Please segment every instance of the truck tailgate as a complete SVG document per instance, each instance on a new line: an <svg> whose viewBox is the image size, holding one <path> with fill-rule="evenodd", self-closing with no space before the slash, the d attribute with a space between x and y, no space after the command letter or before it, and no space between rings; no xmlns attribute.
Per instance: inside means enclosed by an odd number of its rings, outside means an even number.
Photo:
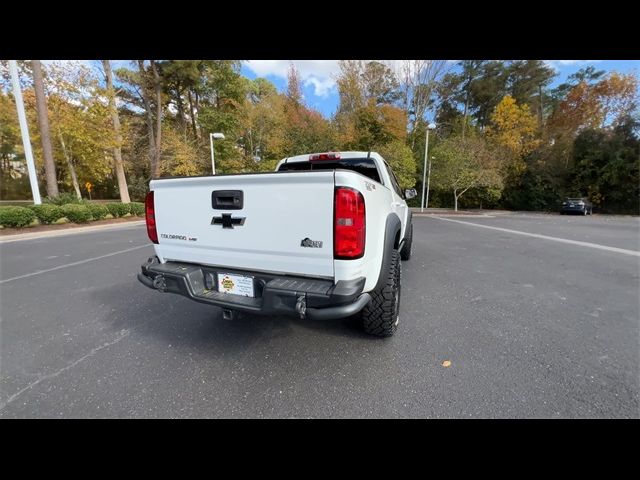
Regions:
<svg viewBox="0 0 640 480"><path fill-rule="evenodd" d="M159 242L154 248L161 261L179 261L206 265L227 266L242 269L326 277L333 277L333 227L334 171L318 171L178 178L154 180L150 186L154 193L155 213ZM217 191L231 191L242 196L242 209L231 209L226 204L214 208L212 194Z"/></svg>

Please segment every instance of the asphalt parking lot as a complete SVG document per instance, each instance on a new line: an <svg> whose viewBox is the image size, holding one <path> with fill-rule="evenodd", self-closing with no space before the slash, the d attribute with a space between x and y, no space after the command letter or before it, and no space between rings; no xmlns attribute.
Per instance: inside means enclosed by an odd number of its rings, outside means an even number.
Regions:
<svg viewBox="0 0 640 480"><path fill-rule="evenodd" d="M220 310L177 296L150 291L135 280L141 264L153 251L141 226L0 244L0 418L63 417L397 417L448 418L640 418L640 368L640 218L626 217L513 214L493 217L415 217L413 259L404 263L401 317L398 333L387 340L363 335L353 321L310 322L292 318L243 315L238 320L223 320Z"/></svg>

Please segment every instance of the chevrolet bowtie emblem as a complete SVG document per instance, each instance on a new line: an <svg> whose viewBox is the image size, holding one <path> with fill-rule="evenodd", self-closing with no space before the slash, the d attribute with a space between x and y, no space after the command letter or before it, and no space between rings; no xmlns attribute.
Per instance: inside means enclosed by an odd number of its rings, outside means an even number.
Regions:
<svg viewBox="0 0 640 480"><path fill-rule="evenodd" d="M236 218L232 218L230 214L222 214L222 217L213 217L210 225L219 225L221 224L224 229L229 228L233 229L235 224L237 226L243 226L245 219L245 217Z"/></svg>

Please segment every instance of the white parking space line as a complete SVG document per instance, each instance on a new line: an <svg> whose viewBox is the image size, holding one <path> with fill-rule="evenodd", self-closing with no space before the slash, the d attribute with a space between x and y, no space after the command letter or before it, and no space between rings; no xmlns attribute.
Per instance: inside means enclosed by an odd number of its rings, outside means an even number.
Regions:
<svg viewBox="0 0 640 480"><path fill-rule="evenodd" d="M41 274L53 271L78 265L124 253L135 250L151 246L151 244L145 244L134 247L114 252L100 256L91 258L54 267L47 269L34 272L6 279L0 280L0 284Z"/></svg>
<svg viewBox="0 0 640 480"><path fill-rule="evenodd" d="M494 230L513 234L527 236L540 239L575 245L602 250L608 251L621 254L640 257L640 251L630 250L593 243L567 239L563 238L531 233L527 232L480 224L470 222L435 216L433 218L444 221L452 222L482 228Z"/></svg>

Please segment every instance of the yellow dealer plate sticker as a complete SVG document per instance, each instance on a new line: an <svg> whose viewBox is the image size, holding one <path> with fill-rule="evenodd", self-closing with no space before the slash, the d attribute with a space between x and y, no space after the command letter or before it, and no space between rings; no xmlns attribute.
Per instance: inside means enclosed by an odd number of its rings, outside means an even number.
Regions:
<svg viewBox="0 0 640 480"><path fill-rule="evenodd" d="M218 292L250 297L254 297L254 293L253 278L239 275L224 273L218 273Z"/></svg>

